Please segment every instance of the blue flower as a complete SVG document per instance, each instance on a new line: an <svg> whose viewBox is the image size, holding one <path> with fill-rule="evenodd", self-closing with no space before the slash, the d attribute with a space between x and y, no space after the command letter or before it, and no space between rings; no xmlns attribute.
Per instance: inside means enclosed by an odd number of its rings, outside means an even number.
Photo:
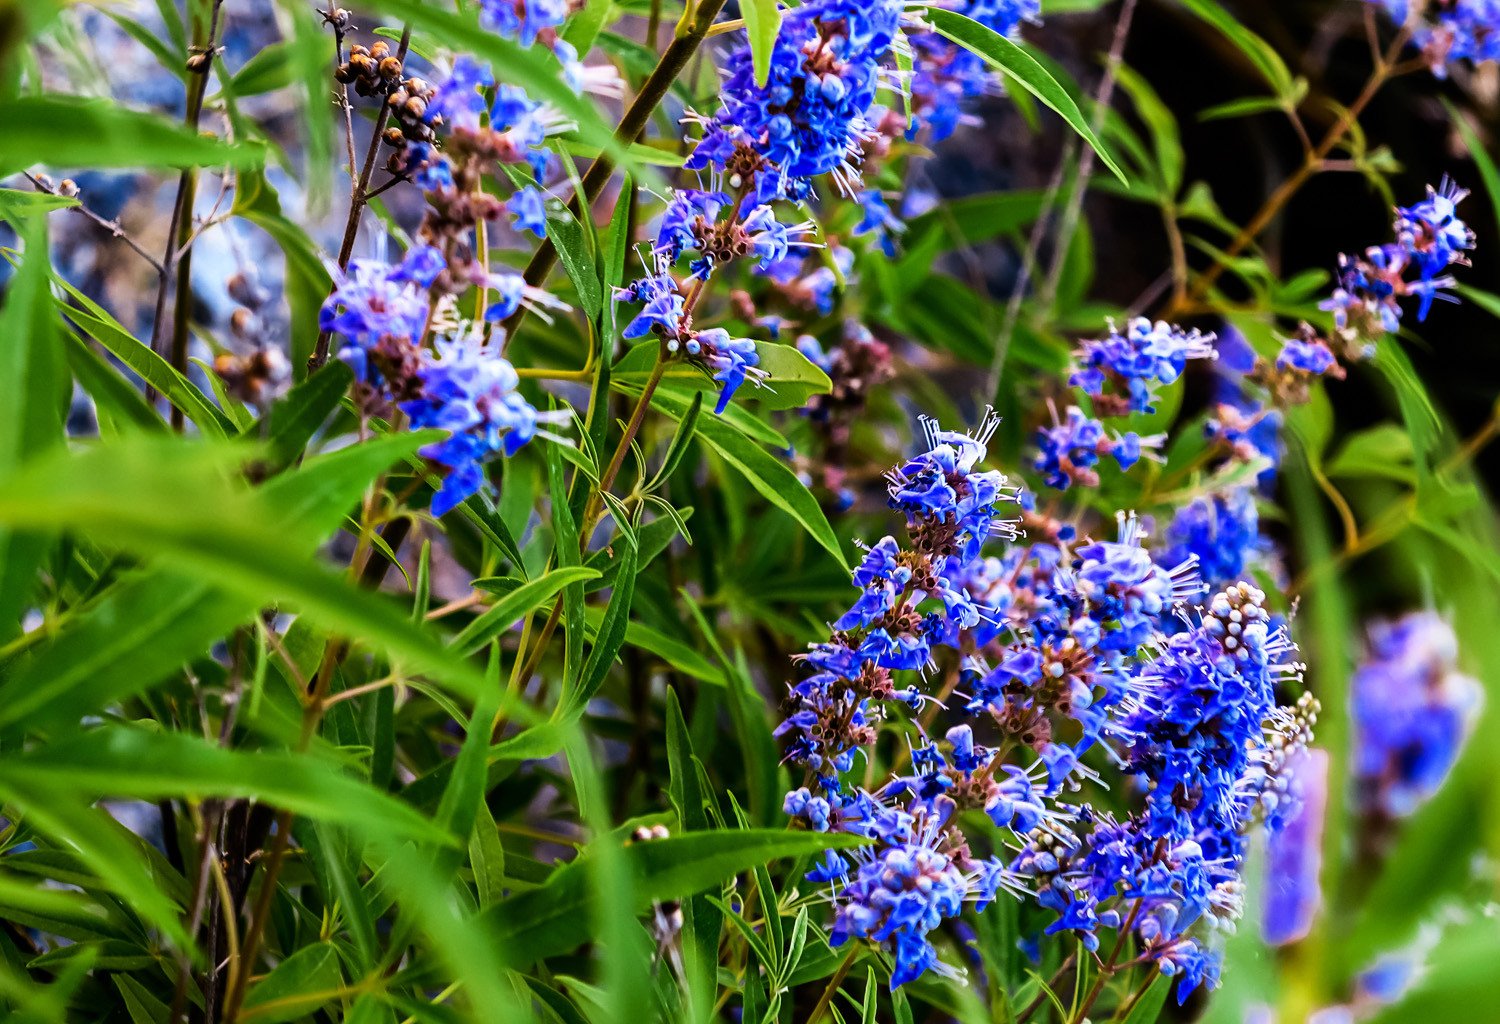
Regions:
<svg viewBox="0 0 1500 1024"><path fill-rule="evenodd" d="M770 57L769 75L765 85L758 85L748 43L741 46L729 57L721 90L722 107L713 117L700 119L705 132L686 163L690 171L712 166L742 177L748 172L755 180L744 182L759 203L781 198L800 200L808 194L812 177L832 172L848 192L859 178L855 165L857 145L867 127L864 116L873 103L879 78L878 58L892 43L901 7L890 0L855 3L844 0L816 0L786 13Z"/></svg>
<svg viewBox="0 0 1500 1024"><path fill-rule="evenodd" d="M1076 406L1069 406L1066 421L1039 429L1036 438L1039 451L1032 465L1048 486L1065 491L1073 482L1086 486L1098 486L1099 478L1094 468L1103 454L1111 455L1122 470L1128 470L1141 458L1144 450L1159 448L1166 438L1162 435L1142 437L1133 432L1125 432L1112 438L1107 435L1101 422L1088 416Z"/></svg>
<svg viewBox="0 0 1500 1024"><path fill-rule="evenodd" d="M413 343L420 340L426 324L429 308L429 298L423 281L429 284L441 268L441 258L429 247L418 247L403 264L393 267L376 260L354 259L337 281L333 292L320 308L319 330L340 334L362 353L387 338Z"/></svg>
<svg viewBox="0 0 1500 1024"><path fill-rule="evenodd" d="M1203 335L1196 330L1186 331L1164 322L1153 322L1143 316L1129 321L1123 336L1110 323L1110 334L1103 339L1083 341L1078 354L1079 369L1072 374L1070 383L1096 399L1095 408L1102 416L1154 412L1153 402L1157 385L1174 383L1183 372L1188 359L1213 359L1215 335ZM1114 384L1114 394L1105 395L1105 383Z"/></svg>
<svg viewBox="0 0 1500 1024"><path fill-rule="evenodd" d="M1326 752L1303 750L1288 769L1298 788L1296 811L1281 829L1270 830L1267 846L1265 885L1267 890L1263 905L1262 934L1268 945L1283 945L1298 941L1309 933L1322 900L1320 880L1328 765Z"/></svg>
<svg viewBox="0 0 1500 1024"><path fill-rule="evenodd" d="M896 254L894 238L906 230L906 226L892 211L879 191L871 189L860 192L856 199L863 212L862 220L854 227L854 235L873 234L882 251L889 257L894 258Z"/></svg>
<svg viewBox="0 0 1500 1024"><path fill-rule="evenodd" d="M1203 579L1211 586L1223 587L1244 578L1248 566L1268 547L1260 536L1258 514L1253 494L1246 487L1196 499L1179 509L1166 529L1164 549L1158 557L1162 564L1174 565L1195 557Z"/></svg>
<svg viewBox="0 0 1500 1024"><path fill-rule="evenodd" d="M522 46L532 46L542 32L561 26L568 16L569 6L566 0L480 0L481 16L485 23L501 35L519 41Z"/></svg>
<svg viewBox="0 0 1500 1024"><path fill-rule="evenodd" d="M420 388L419 397L401 402L401 410L409 417L412 429L437 428L450 432L447 438L421 449L424 456L448 468L448 473L433 500L433 515L442 516L478 491L484 482L482 464L497 454L512 455L535 436L541 424L567 422L567 411L540 413L516 390L520 380L511 364L490 347L471 339L438 340L435 352L423 351L417 377Z"/></svg>
<svg viewBox="0 0 1500 1024"><path fill-rule="evenodd" d="M487 105L481 91L494 85L495 81L489 65L467 56L461 56L456 61L448 78L438 85L427 104L424 119L428 124L441 123L444 128L477 131L479 127L479 115L485 111Z"/></svg>
<svg viewBox="0 0 1500 1024"><path fill-rule="evenodd" d="M915 137L925 124L932 143L949 137L962 119L969 100L1000 91L998 76L978 55L935 32L914 32L909 34L913 57L913 73L909 96L914 119L907 136ZM958 0L944 5L1005 37L1015 35L1022 21L1037 21L1040 14L1040 0Z"/></svg>
<svg viewBox="0 0 1500 1024"><path fill-rule="evenodd" d="M1453 766L1477 714L1481 692L1477 683L1457 670L1457 640L1451 627L1434 612L1417 612L1388 623L1375 623L1370 630L1368 653L1352 677L1350 701L1355 730L1355 774L1360 802L1369 811L1397 817L1411 814L1436 792Z"/></svg>
<svg viewBox="0 0 1500 1024"><path fill-rule="evenodd" d="M531 231L537 238L545 238L547 233L544 200L540 191L533 187L527 186L516 191L506 203L506 209L510 214L517 229Z"/></svg>

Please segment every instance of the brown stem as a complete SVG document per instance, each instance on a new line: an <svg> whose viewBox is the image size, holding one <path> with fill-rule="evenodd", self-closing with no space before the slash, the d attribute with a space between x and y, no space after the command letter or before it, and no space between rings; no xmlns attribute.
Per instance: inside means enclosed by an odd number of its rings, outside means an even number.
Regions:
<svg viewBox="0 0 1500 1024"><path fill-rule="evenodd" d="M390 105L381 102L363 164L358 176L351 183L350 206L337 261L340 270L347 268L357 238L363 211L369 200L391 186L392 182L388 182L372 194L369 190L384 133L390 114ZM319 333L314 351L309 358L307 367L309 375L325 364L329 355L331 332L324 331ZM398 61L404 63L410 44L411 26L404 25L395 56Z"/></svg>
<svg viewBox="0 0 1500 1024"><path fill-rule="evenodd" d="M725 0L702 0L691 20L682 25L622 118L614 134L614 139L623 147L638 141L653 113L676 79L697 51L724 5ZM570 206L575 216L583 216L585 211L602 193L615 168L614 158L605 151L595 159L582 179L580 193L575 195ZM557 253L553 238L543 240L522 274L527 284L539 288L557 261ZM507 338L512 338L527 312L523 305L503 325Z"/></svg>
<svg viewBox="0 0 1500 1024"><path fill-rule="evenodd" d="M1049 272L1038 298L1039 308L1050 311L1058 289L1064 262L1071 247L1072 235L1080 215L1082 205L1097 154L1092 146L1083 146L1081 152L1076 176L1059 224ZM1105 71L1097 92L1091 120L1091 131L1096 137L1100 132L1113 96L1137 0L1123 0L1106 62Z"/></svg>
<svg viewBox="0 0 1500 1024"><path fill-rule="evenodd" d="M181 172L167 236L167 248L161 261L150 347L160 355L167 296L174 277L178 294L174 307L174 334L170 354L173 367L182 373L186 373L187 321L190 310L190 248L184 248L189 240L197 179L196 168L186 168ZM217 47L216 40L223 0L214 0L207 32L192 48L186 63L189 75L184 123L189 133L197 135L208 81ZM182 430L185 422L183 412L174 406L170 412L173 429ZM146 400L154 402L156 395L155 389L147 385Z"/></svg>
<svg viewBox="0 0 1500 1024"><path fill-rule="evenodd" d="M1386 82L1397 75L1406 73L1407 65L1393 63L1410 35L1404 28L1393 40L1358 96L1329 129L1315 149L1307 154L1301 165L1269 195L1260 208L1225 248L1215 261L1169 309L1167 315L1181 311L1203 296L1228 267L1229 261L1252 243L1310 178L1323 168L1324 160L1341 141Z"/></svg>
<svg viewBox="0 0 1500 1024"><path fill-rule="evenodd" d="M122 241L156 270L159 275L164 273L163 264L150 254L126 232L117 220L107 219L90 209L80 200L78 204L70 209L88 219ZM37 190L50 195L67 198L60 191L29 171L23 171L24 176L30 181Z"/></svg>

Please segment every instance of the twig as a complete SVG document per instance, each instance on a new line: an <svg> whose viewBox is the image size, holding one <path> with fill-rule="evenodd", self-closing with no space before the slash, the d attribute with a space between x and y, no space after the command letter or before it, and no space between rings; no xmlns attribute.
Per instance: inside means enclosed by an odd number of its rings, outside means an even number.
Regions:
<svg viewBox="0 0 1500 1024"><path fill-rule="evenodd" d="M1071 246L1072 239L1097 154L1092 146L1084 146L1081 151L1073 186L1059 223L1049 274L1038 296L1038 306L1044 310L1050 310L1055 299L1064 263ZM1091 133L1097 137L1101 130L1111 102L1132 20L1138 0L1123 0L1108 54L1104 74L1095 97L1091 121Z"/></svg>
<svg viewBox="0 0 1500 1024"><path fill-rule="evenodd" d="M126 232L117 220L107 219L90 209L80 200L71 209L107 231L114 237L123 241L127 246L150 264L159 274L163 273L162 263L152 256ZM77 198L67 196L41 178L23 170L24 175L38 191L63 198Z"/></svg>
<svg viewBox="0 0 1500 1024"><path fill-rule="evenodd" d="M1307 181L1324 168L1324 161L1357 121L1364 110L1387 81L1424 64L1420 61L1395 63L1410 34L1409 29L1403 28L1379 58L1371 75L1361 92L1293 173L1275 189L1249 221L1222 251L1215 261L1169 309L1168 314L1179 311L1203 296L1228 267L1230 261L1252 243Z"/></svg>
<svg viewBox="0 0 1500 1024"><path fill-rule="evenodd" d="M390 115L390 105L383 102L377 115L363 165L358 176L351 184L350 207L336 264L341 270L347 268L353 251L365 206L373 196L369 190L385 128ZM325 330L318 335L314 351L308 361L308 373L314 372L325 364L329 355L331 334ZM408 23L403 28L395 56L397 60L404 63L410 43L411 28ZM393 179L374 193L382 192L398 179Z"/></svg>
<svg viewBox="0 0 1500 1024"><path fill-rule="evenodd" d="M167 247L162 260L151 337L151 348L159 354L164 327L167 296L175 273L175 297L173 317L173 334L170 356L173 367L184 374L187 367L187 340L191 293L191 248L179 254L187 242L192 220L191 214L196 194L197 172L196 168L186 168L180 174L176 198L169 223ZM194 46L186 61L189 77L184 124L190 135L198 132L204 99L217 48L217 34L224 0L213 0L206 37ZM186 419L181 409L174 405L170 413L172 427L181 432ZM148 401L154 401L157 392L148 385L146 393Z"/></svg>

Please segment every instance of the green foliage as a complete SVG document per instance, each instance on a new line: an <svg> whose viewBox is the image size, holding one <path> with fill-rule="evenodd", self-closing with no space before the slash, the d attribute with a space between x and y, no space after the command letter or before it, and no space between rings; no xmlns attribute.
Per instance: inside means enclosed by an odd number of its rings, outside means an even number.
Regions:
<svg viewBox="0 0 1500 1024"><path fill-rule="evenodd" d="M799 652L849 605L851 562L895 525L879 474L911 452L918 410L960 428L992 400L1004 416L989 455L1086 535L1110 535L1113 510L1133 508L1162 528L1190 500L1253 483L1259 464L1225 464L1204 436L1209 372L1110 425L1171 438L1160 456L1054 501L1029 469L1047 404L1090 403L1064 386L1078 338L1139 310L1237 329L1268 360L1299 320L1328 332L1328 276L1275 249L1282 201L1251 222L1242 197L1215 196L1189 124L1279 113L1301 139L1321 119L1338 131L1305 174L1353 170L1384 194L1397 167L1275 33L1251 31L1228 3L1182 0L1179 19L1243 60L1255 92L1209 106L1166 90L1157 69L1104 59L1105 72L1046 56L1046 30L1010 39L944 6L920 8L928 24L1003 75L1024 128L1066 139L1063 147L1006 139L1020 153L1066 151L1051 185L948 197L907 220L893 257L858 230L859 206L820 184L807 259L831 280L827 309L747 274L712 313L736 338L753 335L760 379L714 413L721 382L650 335L630 343L622 289L649 260L661 189L694 184L676 115L716 109L721 35L744 41L762 83L790 3L742 0L733 26L713 3L586 0L557 31L591 64L623 72L624 108L570 88L556 53L494 32L472 0L371 0L336 37L311 3L278 3L278 39L241 59L214 51L207 78L188 68L238 5L164 0L102 11L137 57L160 66L174 93L204 85L205 114L185 122L94 95L84 5L1 4L0 205L6 274L0 306L0 805L0 1008L17 1020L593 1024L983 1021L1139 1024L1192 1019L1147 958L1093 956L1051 939L1035 964L1022 951L1051 918L1008 896L938 944L943 962L970 965L963 981L930 975L892 992L889 947L830 934L829 886L806 881L815 860L865 840L788 827L782 797L798 785L773 729ZM1260 574L1301 643L1308 687L1324 702L1317 735L1333 772L1323 842L1323 916L1288 954L1265 946L1256 920L1266 882L1251 875L1245 920L1226 946L1225 984L1201 1019L1237 1024L1262 1003L1290 1022L1353 997L1357 976L1380 956L1423 944L1433 968L1370 1021L1436 1021L1482 1015L1499 940L1487 914L1500 847L1500 753L1482 739L1500 725L1497 520L1473 457L1494 437L1499 410L1468 438L1420 375L1422 340L1405 333L1286 412L1280 490L1259 503L1287 557ZM573 416L486 470L485 486L444 517L429 510L447 471L398 405L376 402L343 360L320 360L320 309L344 271L325 249L347 228L358 255L424 239L390 190L416 187L383 169L360 183L362 146L380 109L330 78L351 43L402 39L439 74L471 54L572 122L548 144L546 286L573 309L482 329L523 374L517 395ZM1424 604L1453 615L1465 667L1491 694L1449 784L1411 818L1372 829L1351 796L1350 680L1368 618ZM258 342L286 354L290 379L249 390L218 362L251 344L214 318L208 239L280 261L263 275L281 294L255 310ZM1125 307L1109 272L1122 231L1102 221L1128 202L1160 236L1162 287ZM845 319L870 328L898 354L858 390L799 340L839 345ZM64 183L18 175L45 166L58 173L124 168L145 196L113 225ZM927 144L896 131L867 156L867 184L895 202ZM48 246L79 228L140 274L104 290ZM1500 226L1500 174L1483 134L1455 104L1449 117L1485 203ZM528 258L498 218L474 256L484 271L519 271ZM849 775L868 788L909 765L910 750L883 740ZM1120 10L1098 0L1047 0L1043 15L1101 19ZM182 247L164 229L180 181L196 189ZM481 319L487 291L466 279L444 317ZM480 177L495 198L533 180L520 163ZM1003 853L1007 836L972 809L963 816L978 844ZM1459 285L1464 303L1500 321L1500 289ZM988 278L997 251L1026 272L1014 297ZM643 122L616 127L659 74L670 80ZM922 113L886 82L880 100L914 126ZM773 333L755 315L779 300L794 313ZM942 663L930 685L962 692L957 664ZM1071 147L1089 147L1109 173L1089 174ZM168 311L179 269L186 285L180 323ZM917 52L902 44L890 59L906 75ZM1443 346L1441 308L1421 330ZM597 159L618 173L590 185Z"/></svg>

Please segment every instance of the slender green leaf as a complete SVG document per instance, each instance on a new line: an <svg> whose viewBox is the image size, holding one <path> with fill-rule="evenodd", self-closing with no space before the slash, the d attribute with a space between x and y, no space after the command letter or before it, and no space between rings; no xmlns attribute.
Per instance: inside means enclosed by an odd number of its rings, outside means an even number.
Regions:
<svg viewBox="0 0 1500 1024"><path fill-rule="evenodd" d="M1033 57L1015 43L991 29L953 11L933 7L925 10L924 15L941 34L975 53L1056 112L1096 151L1103 162L1123 183L1125 176L1093 131L1071 96Z"/></svg>

